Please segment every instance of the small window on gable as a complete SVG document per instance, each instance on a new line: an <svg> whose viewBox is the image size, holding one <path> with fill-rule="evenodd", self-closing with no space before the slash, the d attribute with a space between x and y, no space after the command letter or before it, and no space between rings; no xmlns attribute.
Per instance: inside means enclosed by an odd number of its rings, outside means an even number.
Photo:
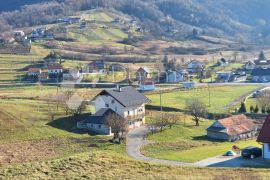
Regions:
<svg viewBox="0 0 270 180"><path fill-rule="evenodd" d="M113 98L111 102L113 105L115 102L115 100Z"/></svg>
<svg viewBox="0 0 270 180"><path fill-rule="evenodd" d="M109 105L109 104L105 104L105 105L108 109Z"/></svg>

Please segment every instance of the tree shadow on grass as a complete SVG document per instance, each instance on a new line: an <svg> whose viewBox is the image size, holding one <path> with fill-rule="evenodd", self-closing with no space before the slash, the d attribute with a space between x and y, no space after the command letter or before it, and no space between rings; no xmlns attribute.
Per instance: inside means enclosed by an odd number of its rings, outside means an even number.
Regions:
<svg viewBox="0 0 270 180"><path fill-rule="evenodd" d="M226 142L228 142L224 140L223 142L223 140L219 140L210 138L206 135L202 135L204 136L196 136L192 138L193 140L200 141L207 141L219 143Z"/></svg>
<svg viewBox="0 0 270 180"><path fill-rule="evenodd" d="M46 124L48 125L55 128L69 132L80 134L84 134L97 135L94 133L90 133L90 132L86 130L80 129L77 128L77 122L81 121L85 119L91 115L91 114L86 113L88 114L83 114L75 117L73 116L65 117L54 120Z"/></svg>
<svg viewBox="0 0 270 180"><path fill-rule="evenodd" d="M170 107L164 107L163 105L162 110L162 111L167 112L178 112L187 113L187 111L186 110ZM146 105L146 109L149 110L161 111L159 110L161 109L160 106L148 105Z"/></svg>

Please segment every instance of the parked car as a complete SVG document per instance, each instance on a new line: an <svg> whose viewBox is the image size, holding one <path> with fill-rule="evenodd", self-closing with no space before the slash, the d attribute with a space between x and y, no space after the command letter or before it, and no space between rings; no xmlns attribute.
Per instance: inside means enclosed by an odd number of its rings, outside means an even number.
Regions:
<svg viewBox="0 0 270 180"><path fill-rule="evenodd" d="M259 97L262 93L262 92L258 90L259 91L254 92L252 95L253 98L255 98Z"/></svg>
<svg viewBox="0 0 270 180"><path fill-rule="evenodd" d="M241 153L242 157L247 158L254 159L254 158L262 156L262 149L257 147L251 146L244 148Z"/></svg>

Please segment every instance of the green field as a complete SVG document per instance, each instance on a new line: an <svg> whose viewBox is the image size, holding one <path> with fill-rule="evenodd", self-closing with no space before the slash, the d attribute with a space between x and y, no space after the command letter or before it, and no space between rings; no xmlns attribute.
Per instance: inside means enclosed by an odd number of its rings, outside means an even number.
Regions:
<svg viewBox="0 0 270 180"><path fill-rule="evenodd" d="M183 122L179 124L171 129L167 129L164 131L153 135L149 135L148 139L151 143L145 146L142 150L143 154L147 156L153 157L161 159L174 160L185 162L195 162L206 159L212 157L225 154L229 150L231 150L233 145L236 145L241 148L252 145L260 147L256 140L251 140L235 142L231 143L227 142L223 142L213 141L206 137L206 130L214 121L206 120L202 122L200 127L194 126L194 123L187 119L185 125Z"/></svg>
<svg viewBox="0 0 270 180"><path fill-rule="evenodd" d="M207 87L203 88L198 88L184 91L180 91L162 94L162 106L165 108L175 108L180 110L184 110L185 108L185 101L191 98L197 98L202 101L205 105L209 106L209 96L210 98L210 107L208 107L209 111L209 112L216 113L227 112L231 109L230 108L226 108L230 103L236 100L241 96L252 92L260 86L251 85L253 86L219 86L211 87L210 85L209 90ZM153 102L149 105L156 107L158 110L160 106L160 95L158 94L154 94L152 95L148 95L148 96L152 101Z"/></svg>

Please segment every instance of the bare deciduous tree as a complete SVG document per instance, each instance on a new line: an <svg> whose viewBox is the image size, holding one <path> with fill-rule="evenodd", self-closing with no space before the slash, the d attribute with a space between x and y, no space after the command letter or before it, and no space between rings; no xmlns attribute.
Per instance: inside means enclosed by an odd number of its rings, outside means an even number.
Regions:
<svg viewBox="0 0 270 180"><path fill-rule="evenodd" d="M120 143L123 141L128 130L128 121L124 118L119 115L114 113L115 114L111 114L107 115L106 120L106 125L111 128L112 133L114 133L113 141L119 140L117 141Z"/></svg>
<svg viewBox="0 0 270 180"><path fill-rule="evenodd" d="M207 109L205 104L198 99L194 98L194 99L187 100L186 103L186 109L191 116L193 116L193 120L196 122L196 126L199 126L199 122L201 119L201 118L205 117L206 113L207 113Z"/></svg>

